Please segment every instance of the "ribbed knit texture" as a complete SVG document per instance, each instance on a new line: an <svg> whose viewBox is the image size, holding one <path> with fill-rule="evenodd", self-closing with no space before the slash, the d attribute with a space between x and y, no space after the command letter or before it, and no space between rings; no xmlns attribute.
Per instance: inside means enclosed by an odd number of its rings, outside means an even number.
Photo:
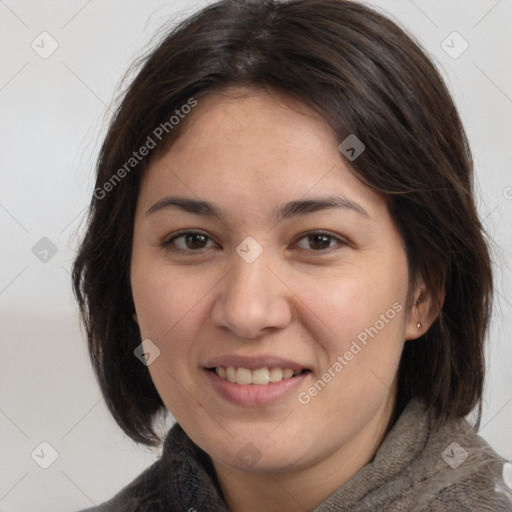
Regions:
<svg viewBox="0 0 512 512"><path fill-rule="evenodd" d="M512 511L512 495L502 478L504 460L495 453L484 440L473 432L465 419L437 424L430 420L421 402L413 400L404 410L370 462L311 512L441 512L454 511L503 512ZM161 458L146 470L108 502L80 512L185 512L192 509L202 512L230 512L222 497L209 456L191 441L180 426L176 424L168 433ZM467 459L457 468L451 467L441 455L454 441L468 453ZM456 452L447 451L448 461L455 465Z"/></svg>

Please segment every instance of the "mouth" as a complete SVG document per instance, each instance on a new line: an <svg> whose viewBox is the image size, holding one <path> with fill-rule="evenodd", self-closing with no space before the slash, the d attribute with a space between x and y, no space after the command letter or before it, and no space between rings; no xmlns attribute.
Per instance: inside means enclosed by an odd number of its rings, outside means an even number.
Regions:
<svg viewBox="0 0 512 512"><path fill-rule="evenodd" d="M273 383L278 383L284 380L292 379L296 377L310 372L310 369L295 370L291 368L271 367L263 367L252 370L248 368L228 366L229 367L220 366L208 368L207 370L216 374L221 379L244 386L250 385L267 386Z"/></svg>
<svg viewBox="0 0 512 512"><path fill-rule="evenodd" d="M313 374L312 370L299 363L286 359L269 356L247 357L231 356L225 355L210 361L203 368L203 372L215 394L223 403L227 402L239 406L266 406L284 400L292 400L297 393L299 388L304 385Z"/></svg>

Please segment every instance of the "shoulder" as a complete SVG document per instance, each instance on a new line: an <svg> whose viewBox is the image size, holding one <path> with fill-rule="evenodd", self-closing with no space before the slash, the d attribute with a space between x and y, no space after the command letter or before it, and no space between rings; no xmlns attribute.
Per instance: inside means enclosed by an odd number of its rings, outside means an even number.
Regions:
<svg viewBox="0 0 512 512"><path fill-rule="evenodd" d="M488 512L512 512L512 492L505 481L504 474L505 470L510 464L496 453L471 427L467 421L460 419L455 419L438 424L431 422L430 431L421 463L422 467L421 476L416 483L418 500L414 509L418 512L433 512L449 510Z"/></svg>
<svg viewBox="0 0 512 512"><path fill-rule="evenodd" d="M456 510L462 512L512 512L512 493L500 477L498 469L504 465L498 462L495 468L484 466L477 467L470 465L466 468L471 474L466 471L464 475L450 475L445 471L440 472L439 477L426 482L424 489L419 489L414 502L414 512L440 512L450 510Z"/></svg>
<svg viewBox="0 0 512 512"><path fill-rule="evenodd" d="M428 504L414 509L415 512L438 512L452 510L456 510L462 512L512 512L512 498L510 490L497 486L493 489L483 489L479 486L473 484L478 483L477 478L471 482L467 482L450 486L439 492Z"/></svg>

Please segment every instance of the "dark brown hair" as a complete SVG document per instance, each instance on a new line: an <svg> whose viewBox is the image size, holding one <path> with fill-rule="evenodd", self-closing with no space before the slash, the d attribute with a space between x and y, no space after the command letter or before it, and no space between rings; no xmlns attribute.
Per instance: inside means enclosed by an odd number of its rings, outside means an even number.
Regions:
<svg viewBox="0 0 512 512"><path fill-rule="evenodd" d="M351 0L233 0L214 3L176 26L142 62L139 72L128 88L112 120L98 158L96 188L90 207L87 230L73 268L73 284L86 330L91 359L107 405L119 425L135 441L152 445L159 441L153 425L159 412L165 410L147 369L132 353L141 342L139 327L132 318L134 307L130 283L130 264L134 216L141 178L152 158L175 139L183 122L169 132L149 157L141 159L133 169L125 167L130 158L178 108L213 91L230 86L272 90L288 95L313 109L328 122L340 142L354 133L367 147L354 162L347 162L358 179L387 198L391 213L401 233L407 253L411 284L423 281L431 294L445 286L445 300L435 322L420 340L406 342L399 369L398 409L413 397L421 397L435 417L463 417L477 406L480 415L484 370L484 340L489 321L492 293L492 273L488 249L475 207L472 188L472 160L467 140L453 101L436 68L415 41L390 19L363 5Z"/></svg>

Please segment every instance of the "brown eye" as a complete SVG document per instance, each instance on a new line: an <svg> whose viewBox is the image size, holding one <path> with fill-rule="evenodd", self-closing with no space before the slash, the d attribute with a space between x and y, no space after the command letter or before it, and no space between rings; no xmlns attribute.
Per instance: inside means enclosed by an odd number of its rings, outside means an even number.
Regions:
<svg viewBox="0 0 512 512"><path fill-rule="evenodd" d="M207 236L198 232L183 232L173 237L161 245L166 248L192 252L199 251L203 249L209 248L208 243L213 241Z"/></svg>
<svg viewBox="0 0 512 512"><path fill-rule="evenodd" d="M311 248L315 250L319 250L328 248L330 243L330 237L326 235L322 235L314 234L316 235L312 235L308 236L308 242Z"/></svg>
<svg viewBox="0 0 512 512"><path fill-rule="evenodd" d="M335 236L328 233L311 233L302 237L299 241L297 245L300 249L310 250L318 252L324 250L329 249L338 245L343 245L344 243L342 240Z"/></svg>
<svg viewBox="0 0 512 512"><path fill-rule="evenodd" d="M200 234L193 233L184 235L185 246L190 249L203 249L207 241L207 236Z"/></svg>

